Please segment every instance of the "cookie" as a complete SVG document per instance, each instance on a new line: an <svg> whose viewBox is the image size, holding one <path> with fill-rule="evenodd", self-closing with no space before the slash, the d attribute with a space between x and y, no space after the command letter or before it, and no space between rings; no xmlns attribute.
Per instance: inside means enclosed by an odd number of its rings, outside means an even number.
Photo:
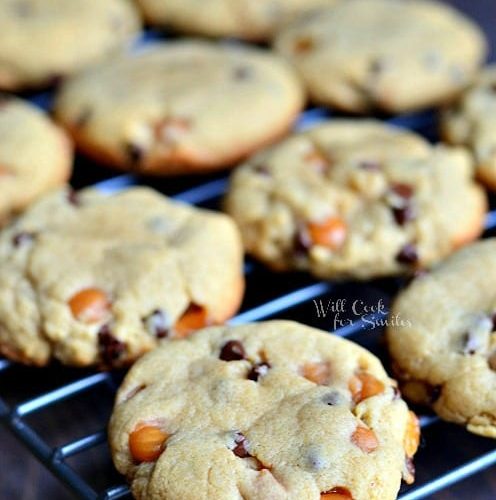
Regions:
<svg viewBox="0 0 496 500"><path fill-rule="evenodd" d="M126 365L166 337L181 337L200 327L223 322L237 310L243 293L242 252L239 234L233 222L226 216L174 202L147 188L134 188L112 196L106 196L91 188L77 193L64 189L41 199L0 234L0 351L9 358L29 364L44 365L54 358L67 365L83 366L96 364L104 368Z"/></svg>
<svg viewBox="0 0 496 500"><path fill-rule="evenodd" d="M404 381L403 392L416 403L430 404L437 414L445 420L463 425L471 432L488 437L496 438L496 291L492 273L496 273L496 239L489 239L469 246L458 252L431 272L415 280L399 295L392 309L392 315L401 319L401 324L397 323L387 331L387 340L397 373Z"/></svg>
<svg viewBox="0 0 496 500"><path fill-rule="evenodd" d="M308 270L319 278L368 278L409 272L431 264L446 256L456 248L476 238L483 229L487 201L484 192L472 180L472 162L467 152L461 149L433 146L415 133L374 121L333 120L303 133L294 135L281 143L256 155L234 172L225 204L227 212L232 215L241 229L246 250L276 270Z"/></svg>
<svg viewBox="0 0 496 500"><path fill-rule="evenodd" d="M55 125L41 110L22 100L5 96L0 94L0 225L4 224L12 215L21 211L40 195L65 183L71 174L73 158L73 152L71 142L64 132Z"/></svg>
<svg viewBox="0 0 496 500"><path fill-rule="evenodd" d="M242 498L253 500L390 500L395 499L402 479L413 482L412 458L418 446L419 430L417 419L400 397L395 382L388 377L379 360L360 346L336 336L291 321L272 321L233 327L207 328L184 340L168 341L136 363L119 389L109 429L111 451L117 469L128 477L136 499L192 500L197 498L223 500Z"/></svg>
<svg viewBox="0 0 496 500"><path fill-rule="evenodd" d="M138 0L147 21L154 25L170 27L182 32L199 35L217 37L233 37L256 41L262 41L270 39L278 28L297 16L318 8L335 4L340 0L259 0L255 2L251 0L203 0L201 16L197 14L199 6L197 0L169 0L165 2L161 0Z"/></svg>
<svg viewBox="0 0 496 500"><path fill-rule="evenodd" d="M378 110L394 113L413 110L442 103L459 93L474 77L486 54L486 41L480 29L471 21L445 4L424 0L399 1L395 0L348 0L292 23L277 35L274 46L293 63L304 79L312 99L317 103L332 106L349 112L366 113Z"/></svg>
<svg viewBox="0 0 496 500"><path fill-rule="evenodd" d="M157 45L143 53L127 55L72 79L63 87L56 104L56 115L59 121L69 129L79 147L88 154L109 165L124 169L131 169L150 174L168 174L212 170L232 165L258 148L275 140L289 129L303 106L304 99L300 83L288 67L274 56L257 49L224 46L205 42L180 41Z"/></svg>
<svg viewBox="0 0 496 500"><path fill-rule="evenodd" d="M489 187L496 190L496 66L488 66L478 78L475 84L467 90L455 104L445 110L442 115L441 126L441 133L444 139L452 144L467 146L474 154L477 165L477 176Z"/></svg>
<svg viewBox="0 0 496 500"><path fill-rule="evenodd" d="M0 0L0 89L15 90L45 86L57 81L62 77L74 73L119 49L140 30L140 21L138 13L129 0Z"/></svg>

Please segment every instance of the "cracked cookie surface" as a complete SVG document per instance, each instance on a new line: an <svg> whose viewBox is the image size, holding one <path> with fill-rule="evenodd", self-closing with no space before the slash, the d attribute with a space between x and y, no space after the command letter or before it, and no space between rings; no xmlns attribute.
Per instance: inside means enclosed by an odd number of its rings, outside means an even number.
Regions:
<svg viewBox="0 0 496 500"><path fill-rule="evenodd" d="M4 223L13 215L22 210L43 193L62 185L67 181L71 173L73 158L73 150L69 139L64 132L51 121L41 110L26 102L0 93L0 224Z"/></svg>
<svg viewBox="0 0 496 500"><path fill-rule="evenodd" d="M396 496L402 479L413 481L412 459L419 442L418 420L397 393L395 382L388 377L379 360L369 352L352 342L294 322L273 321L235 327L216 327L199 331L187 339L167 341L137 362L128 374L119 390L109 428L111 451L118 470L129 478L134 496L139 499L292 500L393 500Z"/></svg>
<svg viewBox="0 0 496 500"><path fill-rule="evenodd" d="M474 85L467 89L458 101L452 106L446 109L442 115L441 132L444 138L451 144L467 146L474 154L477 165L477 175L485 184L496 191L496 64L486 68L479 76Z"/></svg>
<svg viewBox="0 0 496 500"><path fill-rule="evenodd" d="M155 25L170 27L186 33L206 36L227 37L234 37L257 41L269 39L279 27L298 15L301 15L313 9L336 4L339 0L203 0L201 4L202 12L198 15L199 3L195 0L169 0L165 2L161 0L138 0L147 21Z"/></svg>
<svg viewBox="0 0 496 500"><path fill-rule="evenodd" d="M75 78L63 87L56 103L56 116L71 132L78 146L88 154L115 167L155 174L168 174L217 169L230 166L259 148L277 139L289 129L304 104L304 97L299 80L285 62L262 50L238 46L228 46L205 42L181 41L156 45L141 53L124 56Z"/></svg>
<svg viewBox="0 0 496 500"><path fill-rule="evenodd" d="M290 24L279 33L275 40L275 48L293 62L303 78L314 102L353 112L366 113L377 109L393 113L435 105L448 100L462 90L474 77L486 54L486 42L480 29L471 21L448 6L441 3L428 1L364 0L348 0Z"/></svg>
<svg viewBox="0 0 496 500"><path fill-rule="evenodd" d="M140 30L140 22L138 14L129 0L0 0L0 89L15 90L48 85L67 75L78 71L117 50L133 37Z"/></svg>
<svg viewBox="0 0 496 500"><path fill-rule="evenodd" d="M277 270L308 270L320 278L366 278L410 272L433 263L451 253L455 248L476 238L482 232L487 202L484 192L472 179L472 162L467 152L461 149L432 145L414 133L373 121L334 120L291 137L253 157L233 172L225 204L226 209L239 225L247 251Z"/></svg>
<svg viewBox="0 0 496 500"><path fill-rule="evenodd" d="M44 365L54 358L67 365L83 366L96 364L106 369L127 364L157 344L161 338L184 336L205 325L223 322L235 312L243 295L242 250L238 230L227 216L179 204L147 188L133 188L116 195L106 196L91 188L75 193L68 190L60 190L39 200L0 234L0 351L10 358L30 364Z"/></svg>
<svg viewBox="0 0 496 500"><path fill-rule="evenodd" d="M390 328L387 333L388 345L395 364L397 373L403 380L402 390L406 396L415 402L431 405L441 418L466 426L469 431L488 437L496 438L496 290L492 273L496 271L496 239L489 239L469 246L455 254L431 272L417 279L399 295L390 313L399 316L411 325Z"/></svg>

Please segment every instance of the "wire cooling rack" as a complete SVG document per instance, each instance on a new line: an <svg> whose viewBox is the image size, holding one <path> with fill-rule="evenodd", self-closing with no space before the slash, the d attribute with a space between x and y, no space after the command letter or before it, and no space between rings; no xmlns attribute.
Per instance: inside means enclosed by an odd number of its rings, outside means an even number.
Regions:
<svg viewBox="0 0 496 500"><path fill-rule="evenodd" d="M24 367L0 358L0 421L78 498L88 500L130 498L129 489L113 468L106 442L106 423L110 415L115 393L123 373L101 373L54 366L42 370ZM240 313L231 320L231 324L279 318L296 320L350 339L372 351L388 366L387 354L382 341L382 326L391 300L403 283L401 279L386 279L363 283L337 283L318 281L303 273L273 274L256 262L247 259L245 266L247 290ZM417 480L413 486L402 486L399 499L414 500L428 497L456 482L496 464L495 442L466 432L463 428L443 422L432 414L421 413L422 445L416 457ZM178 200L206 208L217 209L227 185L227 173L205 177L169 179L149 179L128 175L118 175L78 157L72 183L76 188L93 185L106 192L114 192L133 185L149 185ZM423 113L386 120L421 133L430 139L435 139L436 121L434 113ZM302 115L297 128L306 128L329 116L324 109L310 109ZM485 237L496 233L496 202L491 199L491 211L487 216ZM32 96L33 102L44 107L48 106L51 98L49 93ZM329 303L341 306L339 312L322 313ZM353 303L358 314L353 311Z"/></svg>

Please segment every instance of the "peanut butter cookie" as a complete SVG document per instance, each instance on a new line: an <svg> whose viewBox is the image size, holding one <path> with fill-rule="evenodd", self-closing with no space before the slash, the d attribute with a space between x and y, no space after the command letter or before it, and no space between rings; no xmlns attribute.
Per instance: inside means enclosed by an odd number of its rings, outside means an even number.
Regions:
<svg viewBox="0 0 496 500"><path fill-rule="evenodd" d="M496 266L496 239L489 239L469 246L455 254L431 272L413 281L411 285L399 295L392 310L392 315L398 315L402 318L403 326L389 328L387 338L398 376L404 381L402 388L406 396L415 402L430 405L443 419L463 425L471 432L496 439L496 288L492 279Z"/></svg>
<svg viewBox="0 0 496 500"><path fill-rule="evenodd" d="M334 120L303 133L294 135L279 144L253 157L233 173L225 205L240 227L247 251L277 270L308 270L320 278L368 278L409 272L430 265L443 258L458 247L474 239L482 232L487 202L484 192L472 179L473 167L469 154L465 150L432 145L415 133L373 121Z"/></svg>
<svg viewBox="0 0 496 500"><path fill-rule="evenodd" d="M464 145L471 149L476 159L478 177L489 187L496 191L496 66L488 66L478 78L475 84L467 90L455 104L443 111L441 131L443 137L450 143L456 145Z"/></svg>
<svg viewBox="0 0 496 500"><path fill-rule="evenodd" d="M48 85L89 65L94 63L124 46L141 29L139 15L130 0L0 0L0 89L11 91Z"/></svg>
<svg viewBox="0 0 496 500"><path fill-rule="evenodd" d="M205 325L223 322L237 310L243 294L242 250L238 231L229 217L174 202L147 188L134 188L116 195L105 196L91 188L78 193L60 190L39 200L0 234L0 351L12 359L31 364L44 365L54 358L67 365L83 366L96 364L108 368L128 364L144 352L156 346L161 338L184 336Z"/></svg>
<svg viewBox="0 0 496 500"><path fill-rule="evenodd" d="M76 77L63 86L56 104L56 116L70 131L78 146L89 155L114 167L153 174L172 174L219 169L230 166L263 146L274 141L290 129L304 103L304 96L299 80L283 61L272 55L259 49L191 41L180 41L157 45L144 52L123 56Z"/></svg>
<svg viewBox="0 0 496 500"><path fill-rule="evenodd" d="M184 340L164 341L158 349L139 360L127 375L119 391L109 428L110 445L116 468L130 479L133 494L137 499L158 500L231 500L239 497L249 500L395 500L402 479L413 482L412 458L419 443L418 419L410 412L377 358L352 342L294 322L273 321L235 327L207 328Z"/></svg>
<svg viewBox="0 0 496 500"><path fill-rule="evenodd" d="M311 97L315 102L352 112L363 113L379 110L394 113L437 105L453 97L472 81L486 55L486 43L483 33L472 21L443 3L425 0L346 0L333 7L319 10L316 15L299 18L278 34L274 46L293 63L304 79Z"/></svg>
<svg viewBox="0 0 496 500"><path fill-rule="evenodd" d="M58 127L40 110L27 102L0 94L0 225L4 223L13 215L21 211L38 197L50 190L63 185L68 179L71 173L73 160L73 150L71 142L64 132Z"/></svg>

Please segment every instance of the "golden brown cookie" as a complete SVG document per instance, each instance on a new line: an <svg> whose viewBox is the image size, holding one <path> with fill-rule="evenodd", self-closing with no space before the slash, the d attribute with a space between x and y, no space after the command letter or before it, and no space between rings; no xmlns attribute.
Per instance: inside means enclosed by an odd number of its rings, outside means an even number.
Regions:
<svg viewBox="0 0 496 500"><path fill-rule="evenodd" d="M42 194L64 184L70 177L73 160L73 150L71 142L64 132L52 122L42 111L25 101L0 94L0 225L5 222L13 215L21 211Z"/></svg>
<svg viewBox="0 0 496 500"><path fill-rule="evenodd" d="M413 482L411 461L419 442L418 420L399 396L394 381L389 378L377 357L352 342L294 322L273 321L234 327L207 328L184 340L163 342L160 347L137 362L126 377L118 393L109 429L111 451L116 466L130 481L133 494L137 499L158 500L228 500L240 498L255 500L395 500L402 479Z"/></svg>
<svg viewBox="0 0 496 500"><path fill-rule="evenodd" d="M169 174L211 170L227 167L281 136L289 130L304 104L304 95L299 81L290 68L275 56L258 49L195 41L180 41L156 45L144 52L124 56L72 79L63 87L57 100L55 112L59 121L69 129L79 147L88 154L114 167L153 174Z"/></svg>
<svg viewBox="0 0 496 500"><path fill-rule="evenodd" d="M363 113L379 110L394 113L437 105L448 100L461 91L475 76L486 55L486 43L483 33L473 22L446 4L428 0L346 0L333 7L320 10L315 15L298 19L280 32L275 41L275 47L293 63L303 77L311 97L315 102L352 112Z"/></svg>
<svg viewBox="0 0 496 500"><path fill-rule="evenodd" d="M487 202L484 192L473 180L473 165L470 157L465 150L432 145L415 133L374 121L333 120L291 137L253 157L233 173L225 205L241 229L246 250L276 270L308 270L317 276L326 279L351 277L361 279L409 272L439 261L458 247L476 238L483 230Z"/></svg>
<svg viewBox="0 0 496 500"><path fill-rule="evenodd" d="M475 156L477 167L477 176L489 187L496 190L496 66L488 66L479 76L475 84L465 91L457 102L443 112L441 123L441 135L450 143L456 145L463 145L469 148Z"/></svg>
<svg viewBox="0 0 496 500"><path fill-rule="evenodd" d="M17 90L48 85L80 70L87 66L96 62L120 49L138 33L141 23L137 12L130 0L0 0L0 89L9 90Z"/></svg>
<svg viewBox="0 0 496 500"><path fill-rule="evenodd" d="M496 239L489 239L469 246L455 254L431 272L415 280L397 298L390 314L401 319L401 326L397 321L387 332L388 345L395 364L397 373L403 380L402 390L406 396L415 402L430 405L443 419L463 425L470 431L483 436L496 438L496 289L493 278L496 273Z"/></svg>
<svg viewBox="0 0 496 500"><path fill-rule="evenodd" d="M35 365L44 365L54 358L67 365L86 366L96 364L106 369L127 364L154 347L164 337L182 337L203 326L223 322L237 310L243 294L242 251L239 234L233 222L226 216L174 202L147 188L133 188L115 195L106 196L91 188L76 194L63 189L40 200L0 234L0 351L12 359Z"/></svg>

